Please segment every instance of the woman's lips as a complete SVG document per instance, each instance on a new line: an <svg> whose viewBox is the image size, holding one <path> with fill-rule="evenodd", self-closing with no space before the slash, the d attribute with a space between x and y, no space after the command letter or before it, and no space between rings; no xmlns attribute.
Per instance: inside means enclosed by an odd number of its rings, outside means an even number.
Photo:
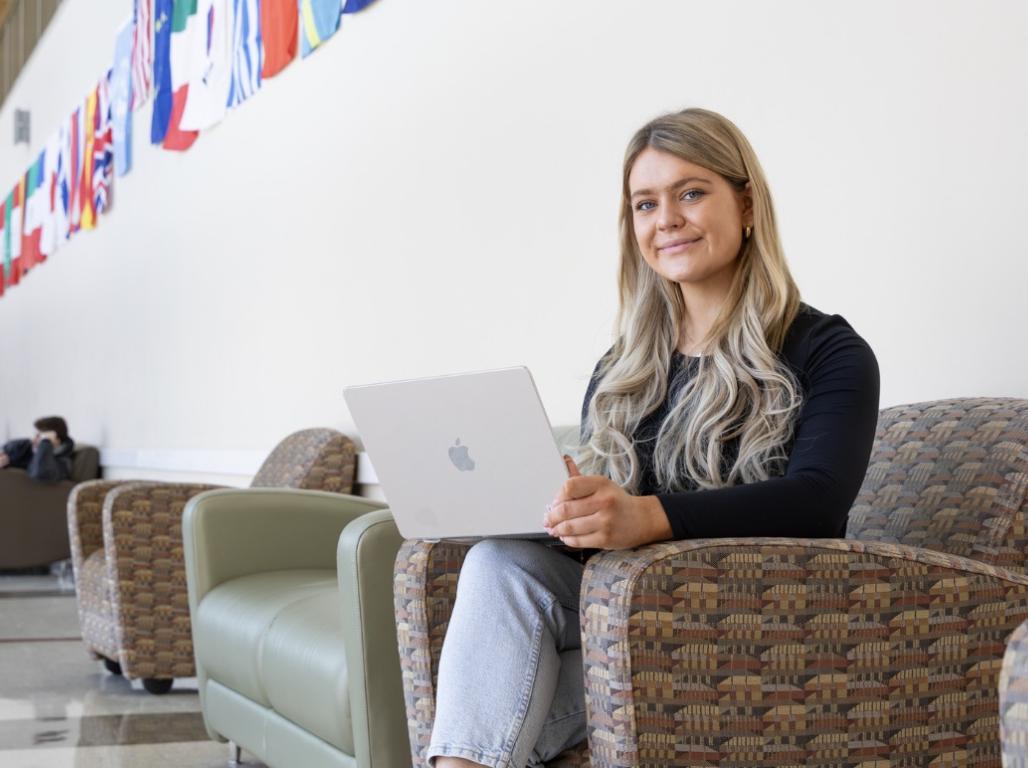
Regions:
<svg viewBox="0 0 1028 768"><path fill-rule="evenodd" d="M673 254L685 251L694 244L703 238L695 238L693 239L681 239L673 241L665 245L658 247L658 251L662 254Z"/></svg>

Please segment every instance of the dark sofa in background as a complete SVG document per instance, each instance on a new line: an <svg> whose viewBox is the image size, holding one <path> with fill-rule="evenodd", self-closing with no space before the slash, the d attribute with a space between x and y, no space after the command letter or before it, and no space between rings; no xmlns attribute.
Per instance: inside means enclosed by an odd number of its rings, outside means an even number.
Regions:
<svg viewBox="0 0 1028 768"><path fill-rule="evenodd" d="M72 456L72 479L53 483L46 483L30 479L25 470L10 468L0 469L0 569L18 569L43 566L71 557L67 521L67 501L72 489L80 482L100 477L99 452L92 446L78 446Z"/></svg>

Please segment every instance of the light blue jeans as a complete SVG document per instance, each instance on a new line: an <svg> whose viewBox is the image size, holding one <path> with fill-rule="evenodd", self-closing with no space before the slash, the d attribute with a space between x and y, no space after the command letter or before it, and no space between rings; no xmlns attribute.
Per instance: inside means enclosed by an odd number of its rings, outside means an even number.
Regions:
<svg viewBox="0 0 1028 768"><path fill-rule="evenodd" d="M579 618L579 595L584 564L573 558L535 541L490 539L475 544L468 552L460 573L455 604L442 648L438 677L435 720L427 757L456 756L496 768L537 766L587 738Z"/></svg>

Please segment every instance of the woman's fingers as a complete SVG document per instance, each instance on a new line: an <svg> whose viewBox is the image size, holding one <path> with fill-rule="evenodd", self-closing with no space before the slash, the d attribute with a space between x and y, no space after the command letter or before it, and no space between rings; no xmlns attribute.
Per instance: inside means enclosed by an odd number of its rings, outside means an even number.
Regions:
<svg viewBox="0 0 1028 768"><path fill-rule="evenodd" d="M599 534L593 532L588 534L563 536L559 537L562 543L570 547L580 549L606 549L610 548L604 538Z"/></svg>
<svg viewBox="0 0 1028 768"><path fill-rule="evenodd" d="M549 529L566 520L585 515L590 515L596 510L590 509L588 502L582 501L576 501L574 502L562 502L551 507L543 517L543 527Z"/></svg>
<svg viewBox="0 0 1028 768"><path fill-rule="evenodd" d="M549 528L550 534L559 538L588 536L601 528L602 524L598 514L592 513L563 520Z"/></svg>
<svg viewBox="0 0 1028 768"><path fill-rule="evenodd" d="M607 478L600 476L586 476L576 475L567 479L562 485L553 501L554 505L563 501L584 498L613 483Z"/></svg>
<svg viewBox="0 0 1028 768"><path fill-rule="evenodd" d="M596 476L582 476L578 475L570 478L564 483L557 494L548 507L548 511L544 518L544 526L549 526L558 522L565 517L575 516L589 513L589 511L571 513L567 511L570 502L588 499L610 482L607 478ZM570 508L577 508L576 504Z"/></svg>
<svg viewBox="0 0 1028 768"><path fill-rule="evenodd" d="M596 503L590 498L563 501L552 505L544 516L543 523L545 528L550 529L564 521L593 514L597 511Z"/></svg>

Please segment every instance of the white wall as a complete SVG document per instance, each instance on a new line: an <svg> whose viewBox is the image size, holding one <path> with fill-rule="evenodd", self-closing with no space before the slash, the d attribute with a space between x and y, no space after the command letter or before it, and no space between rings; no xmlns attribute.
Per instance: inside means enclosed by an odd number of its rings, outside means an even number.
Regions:
<svg viewBox="0 0 1028 768"><path fill-rule="evenodd" d="M882 370L882 405L969 394L1028 397L1024 296L1028 278L1022 209L1028 196L1028 46L1028 3L993 1L804 2L571 1L537 4L451 0L377 0L309 59L296 62L182 155L148 146L150 107L136 113L135 169L116 183L113 211L0 299L0 437L26 433L40 413L62 412L79 440L102 445L112 456L175 455L162 469L201 477L190 457L213 457L210 471L245 482L245 457L259 456L289 431L314 424L354 431L340 391L348 384L521 364L531 367L553 422L576 421L589 372L609 343L616 304L616 217L622 149L633 130L659 112L695 105L722 111L750 137L769 177L792 270L809 304L845 316L876 350ZM0 113L0 189L7 190L112 59L114 34L131 3L66 0ZM31 109L34 147L12 146L14 107ZM112 473L141 474L128 459Z"/></svg>

